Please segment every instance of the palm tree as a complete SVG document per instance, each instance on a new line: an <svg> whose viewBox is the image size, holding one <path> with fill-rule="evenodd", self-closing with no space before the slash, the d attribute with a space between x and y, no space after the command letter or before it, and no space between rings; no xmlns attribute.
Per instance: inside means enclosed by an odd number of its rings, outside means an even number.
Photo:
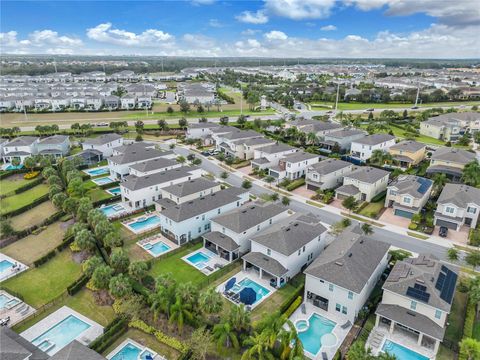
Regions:
<svg viewBox="0 0 480 360"><path fill-rule="evenodd" d="M312 132L309 132L306 137L307 142L312 145L316 143L318 139L316 133Z"/></svg>
<svg viewBox="0 0 480 360"><path fill-rule="evenodd" d="M365 235L369 235L373 234L374 231L372 225L371 225L367 223L363 223L361 227L362 231Z"/></svg>
<svg viewBox="0 0 480 360"><path fill-rule="evenodd" d="M459 258L459 252L457 248L452 247L447 250L447 258L451 261L457 261Z"/></svg>
<svg viewBox="0 0 480 360"><path fill-rule="evenodd" d="M245 332L249 330L251 326L251 321L250 312L246 310L245 306L242 303L240 306L236 306L231 308L229 315L229 321L237 332Z"/></svg>
<svg viewBox="0 0 480 360"><path fill-rule="evenodd" d="M196 286L191 282L187 282L185 283L180 283L177 287L176 292L176 296L180 298L183 303L186 303L192 305L193 307L196 305L198 298L198 290Z"/></svg>
<svg viewBox="0 0 480 360"><path fill-rule="evenodd" d="M217 348L221 351L225 347L229 348L233 346L233 348L238 349L239 343L237 336L231 324L227 321L224 321L218 324L213 327L212 334L217 343Z"/></svg>
<svg viewBox="0 0 480 360"><path fill-rule="evenodd" d="M281 329L278 335L278 339L280 344L280 360L288 360L293 358L298 357L302 358L304 353L303 350L303 345L299 337L295 327L291 321L287 319L288 330L284 327Z"/></svg>
<svg viewBox="0 0 480 360"><path fill-rule="evenodd" d="M275 178L273 176L269 175L263 179L264 181L270 185L271 183L275 181Z"/></svg>
<svg viewBox="0 0 480 360"><path fill-rule="evenodd" d="M279 333L285 323L287 318L283 315L278 310L272 313L264 315L262 319L258 323L255 330L261 333L268 338L268 341L272 350Z"/></svg>
<svg viewBox="0 0 480 360"><path fill-rule="evenodd" d="M221 296L213 287L205 291L200 294L199 300L199 304L201 309L204 313L211 314L218 313L222 309L223 303Z"/></svg>
<svg viewBox="0 0 480 360"><path fill-rule="evenodd" d="M462 181L466 184L471 186L476 187L480 184L480 165L477 160L475 160L465 165L463 170L462 177Z"/></svg>
<svg viewBox="0 0 480 360"><path fill-rule="evenodd" d="M175 290L175 287L164 287L162 286L157 289L157 291L151 295L151 309L153 312L155 322L156 321L160 312L166 313L167 319L170 317L170 309L173 304L175 300L174 294Z"/></svg>
<svg viewBox="0 0 480 360"><path fill-rule="evenodd" d="M271 360L275 359L275 358L271 351L270 340L268 334L263 332L261 333L254 332L254 334L250 336L244 341L244 345L248 346L248 350L246 350L242 356L241 360L251 360L255 359L262 360Z"/></svg>
<svg viewBox="0 0 480 360"><path fill-rule="evenodd" d="M435 173L434 180L433 178L435 189L435 193L439 193L443 187L444 187L447 182L447 178L446 174L442 173L437 173L436 175Z"/></svg>
<svg viewBox="0 0 480 360"><path fill-rule="evenodd" d="M187 321L192 321L194 316L193 317L192 306L188 303L184 303L178 295L174 304L170 308L170 316L169 323L176 323L179 331L183 330L184 323Z"/></svg>

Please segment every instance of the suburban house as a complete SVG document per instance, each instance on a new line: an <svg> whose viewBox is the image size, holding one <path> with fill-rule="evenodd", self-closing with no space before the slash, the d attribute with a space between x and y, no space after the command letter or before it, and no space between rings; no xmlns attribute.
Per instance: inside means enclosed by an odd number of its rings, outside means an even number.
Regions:
<svg viewBox="0 0 480 360"><path fill-rule="evenodd" d="M361 139L366 136L366 132L361 130L350 128L352 129L345 129L337 131L331 132L325 135L323 139L320 143L320 145L323 149L331 151L337 146L341 151L349 151L351 147L352 142Z"/></svg>
<svg viewBox="0 0 480 360"><path fill-rule="evenodd" d="M4 138L0 138L0 157L3 157L4 152L3 151L4 146L8 143L8 140Z"/></svg>
<svg viewBox="0 0 480 360"><path fill-rule="evenodd" d="M250 250L250 238L255 235L289 216L289 210L283 206L268 202L264 203L259 202L251 204L248 203L240 207L215 217L211 221L211 231L203 234L204 246L221 257L229 261L233 261Z"/></svg>
<svg viewBox="0 0 480 360"><path fill-rule="evenodd" d="M324 249L326 245L326 239L327 229L322 225L317 217L310 213L296 213L282 220L250 238L251 244L251 251L242 257L244 270L255 270L260 278L270 278L270 285L276 287L281 287L286 284L289 280L302 271L317 258Z"/></svg>
<svg viewBox="0 0 480 360"><path fill-rule="evenodd" d="M267 169L274 166L278 165L279 161L287 155L294 153L298 151L298 149L289 145L282 143L274 143L276 144L264 146L254 150L254 157L251 162L252 168Z"/></svg>
<svg viewBox="0 0 480 360"><path fill-rule="evenodd" d="M210 231L210 220L216 216L241 206L249 200L249 192L244 189L232 187L180 204L171 206L163 210L159 214L162 234L181 245Z"/></svg>
<svg viewBox="0 0 480 360"><path fill-rule="evenodd" d="M444 173L453 181L460 181L463 171L464 166L476 159L475 153L461 149L449 147L441 147L432 154L430 165L427 169L426 173L430 175L438 173Z"/></svg>
<svg viewBox="0 0 480 360"><path fill-rule="evenodd" d="M449 114L444 114L434 117L432 117L427 120L420 123L420 134L441 140L446 141L455 141L463 135L464 129L461 122L453 117Z"/></svg>
<svg viewBox="0 0 480 360"><path fill-rule="evenodd" d="M254 158L255 150L268 145L275 145L275 140L263 137L257 137L255 138L244 139L233 142L233 146L235 147L238 157L245 160L250 160Z"/></svg>
<svg viewBox="0 0 480 360"><path fill-rule="evenodd" d="M189 139L202 139L204 140L212 136L212 129L220 127L220 125L216 123L212 123L204 122L205 123L201 123L189 124L186 133L186 138Z"/></svg>
<svg viewBox="0 0 480 360"><path fill-rule="evenodd" d="M386 152L391 146L395 145L395 137L391 135L387 134L372 134L374 135L369 135L357 140L351 142L351 156L362 161L367 161L372 155L375 150L380 150Z"/></svg>
<svg viewBox="0 0 480 360"><path fill-rule="evenodd" d="M336 198L342 200L348 197L353 196L358 201L365 201L370 202L374 197L387 189L389 176L390 172L380 169L367 166L363 167L360 167L348 174L344 175L343 185L336 189Z"/></svg>
<svg viewBox="0 0 480 360"><path fill-rule="evenodd" d="M39 138L31 136L20 136L10 141L3 146L3 162L7 163L11 163L14 159L18 159L21 165L26 158L38 153L38 148Z"/></svg>
<svg viewBox="0 0 480 360"><path fill-rule="evenodd" d="M124 145L124 140L122 136L114 133L108 133L110 134L101 135L97 137L93 138L86 139L82 144L82 149L85 150L93 149L100 152L104 158L112 156L113 152L113 149Z"/></svg>
<svg viewBox="0 0 480 360"><path fill-rule="evenodd" d="M430 196L433 185L433 181L428 179L412 175L399 175L397 179L390 183L387 188L385 203L385 207L393 209L395 215L408 218L412 218L413 214L418 214L426 204Z"/></svg>
<svg viewBox="0 0 480 360"><path fill-rule="evenodd" d="M130 168L129 173L136 176L143 176L150 175L157 172L164 172L171 169L178 168L183 165L172 159L163 157L160 157L149 160L135 163L128 168ZM165 152L162 153L165 155Z"/></svg>
<svg viewBox="0 0 480 360"><path fill-rule="evenodd" d="M390 245L373 239L363 234L358 224L356 227L352 226L344 230L315 260L304 272L306 275L304 300L329 313L342 315L353 324L359 312L363 307L388 264L389 258L388 252Z"/></svg>
<svg viewBox="0 0 480 360"><path fill-rule="evenodd" d="M434 223L438 226L443 226L454 230L459 231L464 224L472 228L477 226L480 210L480 189L461 184L446 184L441 193L437 201L437 208L434 215Z"/></svg>
<svg viewBox="0 0 480 360"><path fill-rule="evenodd" d="M159 172L149 175L140 177L133 175L128 175L120 184L122 202L127 202L130 207L134 209L137 209L153 205L155 201L161 198L161 188L198 178L202 175L202 169L195 167L185 167L176 168L165 172Z"/></svg>
<svg viewBox="0 0 480 360"><path fill-rule="evenodd" d="M318 190L332 189L338 187L343 183L343 179L345 175L351 173L354 169L354 164L341 160L328 158L321 161L308 167L306 175L306 185L307 189L315 191Z"/></svg>
<svg viewBox="0 0 480 360"><path fill-rule="evenodd" d="M161 199L156 201L155 208L159 211L172 205L177 204L181 204L213 193L221 190L221 184L203 177L199 177L191 180L179 183L162 188L161 189Z"/></svg>
<svg viewBox="0 0 480 360"><path fill-rule="evenodd" d="M38 154L45 156L53 156L57 158L66 156L70 150L70 140L68 136L62 135L54 135L40 140L37 146Z"/></svg>
<svg viewBox="0 0 480 360"><path fill-rule="evenodd" d="M451 310L458 274L450 267L431 255L422 254L415 258L409 258L397 262L383 285L383 298L376 311L376 324L372 332L377 333L384 337L416 349L427 350L428 358L434 358L444 337L447 318Z"/></svg>
<svg viewBox="0 0 480 360"><path fill-rule="evenodd" d="M308 167L318 162L322 156L315 154L309 153L302 151L297 151L297 152L289 154L280 159L277 165L269 168L269 175L274 177L275 179L280 180L285 179L294 180L299 178L305 176Z"/></svg>
<svg viewBox="0 0 480 360"><path fill-rule="evenodd" d="M323 140L326 135L342 130L344 127L336 123L317 120L309 119L299 119L301 120L296 120L285 123L285 129L293 127L297 128L301 132L306 134L310 133L314 133L319 140Z"/></svg>
<svg viewBox="0 0 480 360"><path fill-rule="evenodd" d="M400 168L409 168L412 166L418 165L425 158L426 154L426 146L425 144L410 140L406 140L398 143L390 147L388 151L392 156L398 163Z"/></svg>
<svg viewBox="0 0 480 360"><path fill-rule="evenodd" d="M216 145L216 149L224 153L228 156L245 159L245 157L242 150L243 150L242 141L246 140L260 137L258 132L251 130L242 130L236 129L226 133L219 134L215 134L211 137L214 139Z"/></svg>

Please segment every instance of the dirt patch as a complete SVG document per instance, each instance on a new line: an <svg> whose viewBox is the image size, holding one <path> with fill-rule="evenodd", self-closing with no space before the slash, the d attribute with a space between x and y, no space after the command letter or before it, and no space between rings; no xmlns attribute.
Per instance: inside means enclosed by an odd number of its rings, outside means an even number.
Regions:
<svg viewBox="0 0 480 360"><path fill-rule="evenodd" d="M80 264L82 263L89 258L90 255L85 251L81 251L79 252L72 252L72 260L76 263Z"/></svg>

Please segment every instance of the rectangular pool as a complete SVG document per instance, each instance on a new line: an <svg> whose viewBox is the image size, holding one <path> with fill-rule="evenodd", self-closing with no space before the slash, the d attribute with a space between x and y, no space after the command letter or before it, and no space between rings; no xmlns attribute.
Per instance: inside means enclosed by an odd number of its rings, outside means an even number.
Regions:
<svg viewBox="0 0 480 360"><path fill-rule="evenodd" d="M108 177L104 177L93 179L91 181L98 185L103 185L111 183L115 181L115 180L110 177L106 176Z"/></svg>
<svg viewBox="0 0 480 360"><path fill-rule="evenodd" d="M113 204L101 207L98 209L102 212L108 217L112 217L120 214L126 211L126 210L123 206L118 203L114 204Z"/></svg>
<svg viewBox="0 0 480 360"><path fill-rule="evenodd" d="M271 291L264 287L253 280L249 278L245 278L233 286L231 290L236 293L240 293L243 289L248 288L252 289L255 292L256 296L255 302L252 305L258 302L270 293L270 292Z"/></svg>
<svg viewBox="0 0 480 360"><path fill-rule="evenodd" d="M106 192L111 194L112 195L120 195L121 193L120 187L118 186L119 187L115 187L108 189L106 189Z"/></svg>
<svg viewBox="0 0 480 360"><path fill-rule="evenodd" d="M92 326L73 315L70 315L56 324L32 341L32 344L38 347L49 355L53 355L81 335L81 334Z"/></svg>
<svg viewBox="0 0 480 360"><path fill-rule="evenodd" d="M9 270L14 264L11 261L7 260L4 260L0 261L0 274L4 272Z"/></svg>
<svg viewBox="0 0 480 360"><path fill-rule="evenodd" d="M389 340L386 340L381 350L391 355L395 355L397 359L402 360L429 360L429 358L403 346Z"/></svg>
<svg viewBox="0 0 480 360"><path fill-rule="evenodd" d="M157 215L153 215L151 216L143 216L138 218L133 222L126 224L126 225L129 229L135 233L138 233L153 229L161 225L160 224L161 219Z"/></svg>
<svg viewBox="0 0 480 360"><path fill-rule="evenodd" d="M146 348L142 348L136 345L129 340L122 348L111 357L107 357L111 360L146 360L148 355L150 355L152 359L157 355Z"/></svg>
<svg viewBox="0 0 480 360"><path fill-rule="evenodd" d="M108 167L101 167L97 168L93 168L84 170L85 173L93 177L96 176L107 174L109 173L109 171Z"/></svg>
<svg viewBox="0 0 480 360"><path fill-rule="evenodd" d="M302 342L304 350L305 350L314 355L318 353L323 346L331 346L335 345L337 341L336 336L332 333L336 323L318 314L313 313L308 320L309 321L303 320L297 321L296 326L299 338Z"/></svg>
<svg viewBox="0 0 480 360"><path fill-rule="evenodd" d="M154 256L158 256L170 250L171 249L168 245L161 241L160 241L153 244L149 243L142 245L143 248L149 252L151 252Z"/></svg>
<svg viewBox="0 0 480 360"><path fill-rule="evenodd" d="M201 251L199 251L187 257L186 258L185 260L190 263L194 266L199 269L203 269L206 265L206 261L207 263L209 261L211 257L205 253Z"/></svg>

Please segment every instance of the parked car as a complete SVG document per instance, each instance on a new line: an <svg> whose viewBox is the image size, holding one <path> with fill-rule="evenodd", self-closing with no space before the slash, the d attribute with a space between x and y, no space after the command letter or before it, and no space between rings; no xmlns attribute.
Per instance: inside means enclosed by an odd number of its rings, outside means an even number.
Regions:
<svg viewBox="0 0 480 360"><path fill-rule="evenodd" d="M367 112L373 112L374 110L374 108L370 108L365 110Z"/></svg>
<svg viewBox="0 0 480 360"><path fill-rule="evenodd" d="M441 226L439 230L439 236L443 237L447 237L448 232L448 228L443 226Z"/></svg>
<svg viewBox="0 0 480 360"><path fill-rule="evenodd" d="M206 156L210 156L211 154L211 152L209 151L203 151L202 150L201 155Z"/></svg>
<svg viewBox="0 0 480 360"><path fill-rule="evenodd" d="M110 125L106 122L99 122L101 123L97 123L96 126L99 127L106 127Z"/></svg>

